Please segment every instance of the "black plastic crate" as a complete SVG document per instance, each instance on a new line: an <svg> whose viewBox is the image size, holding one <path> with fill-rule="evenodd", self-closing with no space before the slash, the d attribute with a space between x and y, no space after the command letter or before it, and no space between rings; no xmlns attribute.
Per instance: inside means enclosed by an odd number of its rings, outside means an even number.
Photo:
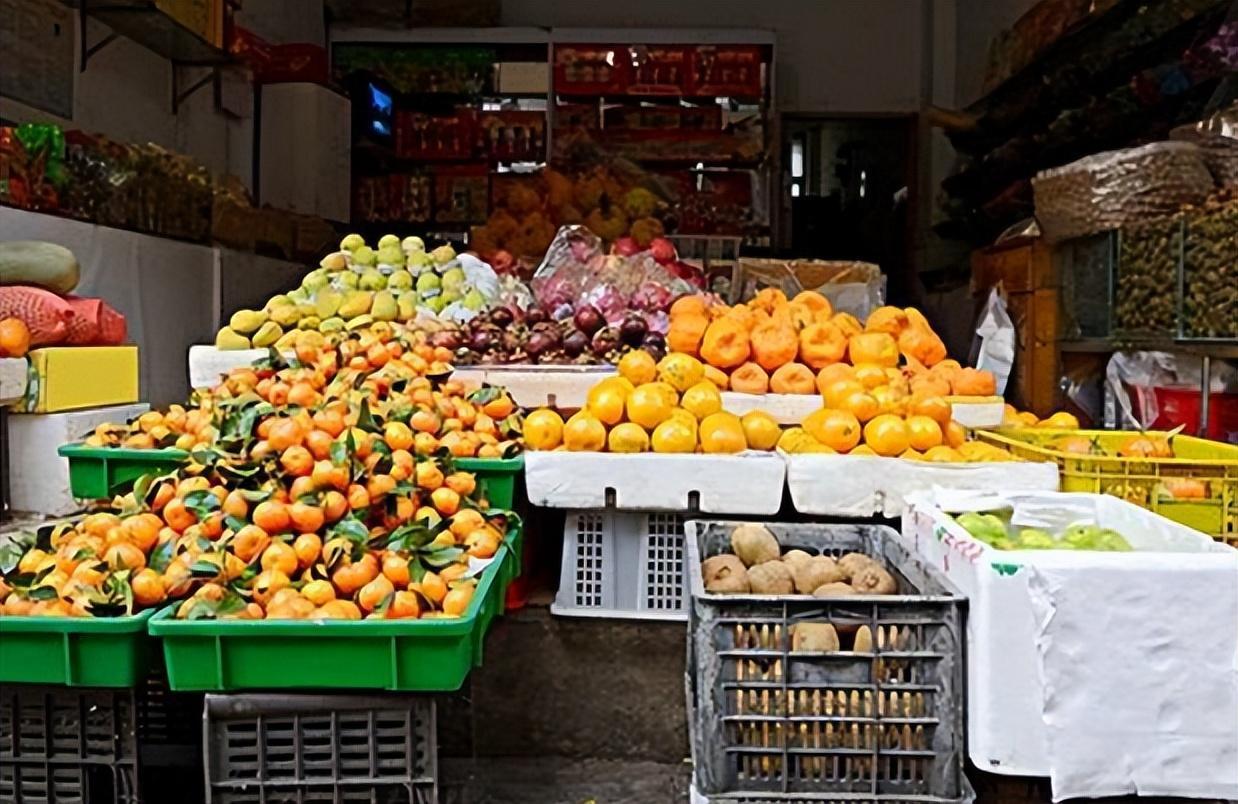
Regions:
<svg viewBox="0 0 1238 804"><path fill-rule="evenodd" d="M372 696L256 695L226 696L208 695L205 702L204 744L206 748L207 802L218 804L437 804L437 768L434 703L431 698L408 696Z"/></svg>
<svg viewBox="0 0 1238 804"><path fill-rule="evenodd" d="M825 599L802 596L712 595L705 593L700 568L702 559L728 551L730 532L738 522L690 521L687 525L687 571L690 583L687 689L695 788L712 802L785 801L961 801L969 794L962 768L965 756L963 599L943 576L911 554L888 526L765 523L784 547L837 556L858 551L881 561L899 582L899 595ZM833 624L840 638L840 650L825 652L792 651L792 628L807 622ZM861 627L870 629L872 650L855 652L855 637Z"/></svg>
<svg viewBox="0 0 1238 804"><path fill-rule="evenodd" d="M135 698L132 690L47 687L32 685L5 685L0 691L0 802L19 804L141 804L139 785Z"/></svg>

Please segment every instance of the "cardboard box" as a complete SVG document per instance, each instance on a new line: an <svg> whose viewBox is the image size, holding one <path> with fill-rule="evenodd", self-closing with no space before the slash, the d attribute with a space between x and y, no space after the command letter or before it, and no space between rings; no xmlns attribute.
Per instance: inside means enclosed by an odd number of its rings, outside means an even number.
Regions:
<svg viewBox="0 0 1238 804"><path fill-rule="evenodd" d="M12 509L19 512L37 513L46 516L64 516L82 509L71 494L68 461L57 454L60 445L83 439L102 423L124 423L149 409L148 404L140 403L47 414L12 414L8 420L10 443L6 471L9 477Z"/></svg>
<svg viewBox="0 0 1238 804"><path fill-rule="evenodd" d="M33 350L27 355L31 365L25 395L21 404L15 409L28 413L51 413L70 410L133 403L139 400L139 374L138 351L137 346L116 346L112 347L51 347Z"/></svg>

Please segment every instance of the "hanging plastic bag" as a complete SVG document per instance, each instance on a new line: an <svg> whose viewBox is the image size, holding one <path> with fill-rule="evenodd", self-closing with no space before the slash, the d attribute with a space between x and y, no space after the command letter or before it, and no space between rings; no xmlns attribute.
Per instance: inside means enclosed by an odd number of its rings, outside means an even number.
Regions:
<svg viewBox="0 0 1238 804"><path fill-rule="evenodd" d="M981 314L976 331L977 343L973 347L975 368L991 371L996 380L997 395L1003 395L1013 366L1015 352L1016 330L1010 318L999 285L991 291Z"/></svg>

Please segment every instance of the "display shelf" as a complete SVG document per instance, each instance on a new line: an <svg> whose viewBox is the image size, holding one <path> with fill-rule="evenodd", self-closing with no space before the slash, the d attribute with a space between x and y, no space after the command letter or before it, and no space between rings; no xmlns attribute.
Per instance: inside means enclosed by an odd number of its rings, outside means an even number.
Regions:
<svg viewBox="0 0 1238 804"><path fill-rule="evenodd" d="M223 65L233 61L227 51L212 44L159 9L153 0L68 0L68 4L77 7L81 15L96 19L106 25L116 33L176 63L195 66ZM96 52L102 45L96 45L91 53ZM84 59L81 68L87 67Z"/></svg>

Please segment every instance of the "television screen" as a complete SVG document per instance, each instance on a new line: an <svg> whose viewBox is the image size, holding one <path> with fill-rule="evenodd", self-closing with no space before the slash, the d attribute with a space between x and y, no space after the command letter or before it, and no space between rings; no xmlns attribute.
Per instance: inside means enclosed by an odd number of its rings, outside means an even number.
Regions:
<svg viewBox="0 0 1238 804"><path fill-rule="evenodd" d="M369 125L370 133L382 137L391 137L393 129L393 96L374 83L370 81L367 86L367 91L369 102Z"/></svg>

